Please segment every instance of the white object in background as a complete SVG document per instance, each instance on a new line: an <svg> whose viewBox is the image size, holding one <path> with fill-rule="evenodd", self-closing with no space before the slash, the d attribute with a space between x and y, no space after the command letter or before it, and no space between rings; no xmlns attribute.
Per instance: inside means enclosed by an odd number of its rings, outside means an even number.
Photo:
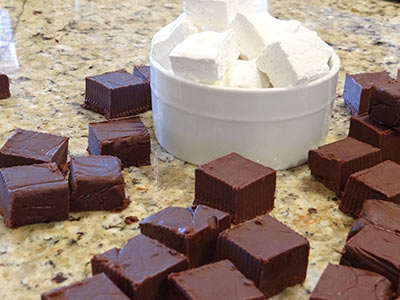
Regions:
<svg viewBox="0 0 400 300"><path fill-rule="evenodd" d="M168 70L171 70L171 65L169 57L170 52L180 43L186 39L190 35L199 32L199 28L192 24L188 19L184 13L183 13L174 21L161 29L160 31L156 33L152 40L151 47L151 54L162 66Z"/></svg>
<svg viewBox="0 0 400 300"><path fill-rule="evenodd" d="M250 159L278 170L296 166L305 162L309 151L324 143L330 123L333 102L336 96L337 81L340 64L338 56L334 53L330 61L331 69L327 75L317 80L295 88L249 89L239 89L210 86L183 79L164 69L150 56L151 76L152 106L154 123L157 139L161 146L174 156L194 164L203 164L232 152L236 152Z"/></svg>
<svg viewBox="0 0 400 300"><path fill-rule="evenodd" d="M323 76L329 72L329 67L325 59L325 57L319 50L314 48L312 40L307 39L307 41L292 36L269 45L265 48L257 59L256 63L258 68L263 72L267 74L271 82L274 87L292 87L307 83Z"/></svg>
<svg viewBox="0 0 400 300"><path fill-rule="evenodd" d="M242 88L266 88L270 87L270 83L268 77L258 69L254 60L249 61L245 60L237 60L229 67L220 85L220 86L224 86Z"/></svg>
<svg viewBox="0 0 400 300"><path fill-rule="evenodd" d="M19 69L19 64L17 56L15 44L13 38L13 34L11 24L11 20L9 14L5 11L0 9L0 71L5 73L10 74Z"/></svg>
<svg viewBox="0 0 400 300"><path fill-rule="evenodd" d="M235 19L232 23L231 26L235 33L240 48L241 58L250 60L258 57L263 49L272 43L292 35L297 32L301 25L300 21L292 20L280 20L273 17L268 12L260 12L262 13L250 14L238 13Z"/></svg>
<svg viewBox="0 0 400 300"><path fill-rule="evenodd" d="M169 55L173 72L178 76L200 82L209 83L213 83L222 78L228 68L239 56L239 50L232 30L220 33L212 31L206 31L191 35L181 43L175 47Z"/></svg>
<svg viewBox="0 0 400 300"><path fill-rule="evenodd" d="M333 48L328 45L319 37L317 32L309 29L301 25L295 34L296 38L308 43L314 48L320 51L322 55L323 55L326 62L327 64L333 52Z"/></svg>
<svg viewBox="0 0 400 300"><path fill-rule="evenodd" d="M225 30L234 19L238 11L250 12L254 11L253 1L245 0L184 0L183 2L184 10L190 20L195 24L202 27L218 31Z"/></svg>

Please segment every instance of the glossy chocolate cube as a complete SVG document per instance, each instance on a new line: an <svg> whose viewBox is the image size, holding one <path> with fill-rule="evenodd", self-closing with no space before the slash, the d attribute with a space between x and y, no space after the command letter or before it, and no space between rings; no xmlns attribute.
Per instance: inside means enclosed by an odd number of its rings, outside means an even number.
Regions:
<svg viewBox="0 0 400 300"><path fill-rule="evenodd" d="M320 182L333 191L338 195L341 195L345 187L347 180L351 174L360 170L376 165L382 161L382 157L381 150L370 145L359 141L350 137L345 138L345 139L322 146L315 150L309 151L308 160L308 165L311 171L311 175Z"/></svg>
<svg viewBox="0 0 400 300"><path fill-rule="evenodd" d="M217 259L228 259L249 279L253 281L256 285L264 294L268 298L273 296L279 293L287 287L301 283L305 280L307 271L309 251L309 242L302 236L289 228L272 217L267 215L263 215L222 232L218 238L216 255Z"/></svg>
<svg viewBox="0 0 400 300"><path fill-rule="evenodd" d="M88 150L91 155L109 155L118 157L121 161L123 167L135 166L138 167L150 164L150 154L151 150L150 137L149 133L139 117L126 117L128 118L123 118L89 124L89 143Z"/></svg>
<svg viewBox="0 0 400 300"><path fill-rule="evenodd" d="M10 84L8 76L6 74L0 73L0 99L5 99L10 97L11 96L9 88Z"/></svg>
<svg viewBox="0 0 400 300"><path fill-rule="evenodd" d="M276 171L245 158L237 153L230 154L198 167L195 171L195 194L194 205L203 204L230 213L232 218L233 223L237 224L244 221L273 210L274 204L274 199L276 183Z"/></svg>

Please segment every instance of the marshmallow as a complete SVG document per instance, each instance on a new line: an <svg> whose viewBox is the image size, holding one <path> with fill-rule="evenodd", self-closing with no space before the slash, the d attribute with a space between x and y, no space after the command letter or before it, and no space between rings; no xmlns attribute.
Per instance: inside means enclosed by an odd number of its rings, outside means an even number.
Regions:
<svg viewBox="0 0 400 300"><path fill-rule="evenodd" d="M239 50L232 30L220 33L212 31L206 31L191 35L181 43L175 47L169 55L173 71L177 75L182 77L200 82L209 83L213 83L221 79L228 68L239 56Z"/></svg>
<svg viewBox="0 0 400 300"><path fill-rule="evenodd" d="M232 23L231 26L235 33L239 45L241 58L250 60L257 57L265 47L283 38L285 38L297 32L302 23L294 20L285 21L287 20L281 20L274 18L266 12L252 14L238 13L235 19Z"/></svg>
<svg viewBox="0 0 400 300"><path fill-rule="evenodd" d="M238 11L242 11L248 13L254 12L253 1L249 0L184 0L183 4L184 6L184 10L190 20L195 24L204 28L218 31L225 30L235 18Z"/></svg>
<svg viewBox="0 0 400 300"><path fill-rule="evenodd" d="M257 59L256 63L258 68L263 72L267 74L271 82L274 87L291 87L303 84L321 77L329 72L329 68L324 55L317 49L312 46L313 42L309 40L306 41L299 39L294 35L271 44L265 48Z"/></svg>
<svg viewBox="0 0 400 300"><path fill-rule="evenodd" d="M227 72L222 80L219 85L224 86L243 88L266 88L270 87L270 82L267 76L258 69L254 60L249 61L243 60L237 60L228 68Z"/></svg>
<svg viewBox="0 0 400 300"><path fill-rule="evenodd" d="M295 37L303 41L308 43L314 48L320 51L321 53L324 57L324 60L327 64L333 52L333 48L328 45L318 36L317 32L310 30L303 26L300 26L296 33L295 32Z"/></svg>
<svg viewBox="0 0 400 300"><path fill-rule="evenodd" d="M151 49L151 54L166 70L171 70L171 64L169 59L169 55L172 50L180 43L186 39L189 35L200 32L198 28L189 21L185 14L181 14L176 20L164 27L158 32L155 35L152 40Z"/></svg>

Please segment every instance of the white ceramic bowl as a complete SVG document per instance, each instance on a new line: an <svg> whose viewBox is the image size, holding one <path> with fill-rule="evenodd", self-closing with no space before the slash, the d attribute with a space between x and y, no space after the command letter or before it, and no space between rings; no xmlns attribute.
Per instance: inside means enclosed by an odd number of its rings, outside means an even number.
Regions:
<svg viewBox="0 0 400 300"><path fill-rule="evenodd" d="M152 101L152 106L155 130L158 141L167 151L176 157L193 164L202 164L232 152L236 152L250 159L278 170L289 168L304 163L307 159L308 151L322 144L328 132L333 104L335 98L340 61L338 56L334 53L330 61L331 70L327 75L306 85L292 88L250 89L244 89L217 87L201 84L178 77L164 69L154 58L150 57Z"/></svg>

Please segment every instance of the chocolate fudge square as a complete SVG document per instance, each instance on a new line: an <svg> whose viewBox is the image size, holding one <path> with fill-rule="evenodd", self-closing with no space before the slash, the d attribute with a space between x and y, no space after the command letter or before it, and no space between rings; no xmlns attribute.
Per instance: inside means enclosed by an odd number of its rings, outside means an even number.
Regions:
<svg viewBox="0 0 400 300"><path fill-rule="evenodd" d="M114 210L125 207L128 201L125 195L125 184L121 172L121 162L117 157L109 156L90 156L82 157L76 156L71 158L70 163L69 185L71 194L70 207L71 211L85 211L108 210Z"/></svg>
<svg viewBox="0 0 400 300"><path fill-rule="evenodd" d="M118 157L121 161L123 167L136 166L138 167L150 164L150 151L151 153L150 137L149 133L139 117L126 117L128 118L123 118L89 124L89 145L88 150L91 155L109 155Z"/></svg>
<svg viewBox="0 0 400 300"><path fill-rule="evenodd" d="M400 235L381 228L375 227L367 224L363 229L346 243L342 253L340 264L345 265L378 273L385 277L391 281L393 290L397 291L399 286L400 272Z"/></svg>
<svg viewBox="0 0 400 300"><path fill-rule="evenodd" d="M150 107L149 94L149 84L147 80L144 80L140 77L129 73L125 70L117 70L119 71L110 72L95 76L87 77L86 82L85 100L83 107L102 114L108 119L134 115L147 111Z"/></svg>
<svg viewBox="0 0 400 300"><path fill-rule="evenodd" d="M400 80L400 69L399 69L397 74L397 78L396 78L399 82Z"/></svg>
<svg viewBox="0 0 400 300"><path fill-rule="evenodd" d="M382 156L383 160L391 160L400 163L400 133L394 131L375 122L366 114L355 117L351 117L350 124L349 136L365 143L367 143L374 147L380 148L382 151Z"/></svg>
<svg viewBox="0 0 400 300"><path fill-rule="evenodd" d="M195 171L195 194L194 205L203 204L230 213L233 223L237 224L244 221L273 210L274 204L274 198L276 183L276 171L245 158L237 153L230 154L198 167Z"/></svg>
<svg viewBox="0 0 400 300"><path fill-rule="evenodd" d="M4 168L21 165L27 165L44 163L55 162L61 169L64 168L67 162L68 146L69 137L63 137L50 134L20 129L16 129L10 138L6 142L0 150L0 168Z"/></svg>
<svg viewBox="0 0 400 300"><path fill-rule="evenodd" d="M216 243L219 233L230 227L230 215L228 213L202 205L188 208L178 207L169 207L158 212L142 220L139 225L142 234L146 235L187 256L190 268L199 266L209 263L214 259L215 253Z"/></svg>
<svg viewBox="0 0 400 300"><path fill-rule="evenodd" d="M343 95L344 100L346 105L348 109L352 115L367 113L369 105L371 89L373 84L379 82L384 82L392 79L387 71L380 72L367 73L355 74L346 74L346 77Z"/></svg>
<svg viewBox="0 0 400 300"><path fill-rule="evenodd" d="M68 286L60 288L53 289L41 295L41 300L76 300L80 299L91 300L128 300L130 299L103 274L105 273L101 273L94 276L72 284Z"/></svg>
<svg viewBox="0 0 400 300"><path fill-rule="evenodd" d="M216 259L229 259L246 277L254 282L267 298L277 294L286 288L303 282L306 276L309 252L309 243L307 239L289 228L272 217L267 215L263 215L226 230L219 235L217 242Z"/></svg>
<svg viewBox="0 0 400 300"><path fill-rule="evenodd" d="M144 80L150 81L150 67L148 66L135 66L133 72L133 74L137 76L138 77L142 78Z"/></svg>
<svg viewBox="0 0 400 300"><path fill-rule="evenodd" d="M168 293L168 275L173 272L179 272L187 269L187 261L185 256L167 247L155 240L149 238L140 234L126 242L128 243L120 249L114 248L102 254L94 256L91 261L92 269L92 273L96 274L104 272L111 280L116 285L131 299L136 300L165 300Z"/></svg>
<svg viewBox="0 0 400 300"><path fill-rule="evenodd" d="M10 85L8 76L6 74L0 73L0 99L5 99L10 97L11 96L10 94L9 85Z"/></svg>
<svg viewBox="0 0 400 300"><path fill-rule="evenodd" d="M343 191L347 180L352 173L356 172L375 165L382 161L382 157L381 150L370 145L359 141L350 137L345 138L345 139L319 147L318 149L309 151L308 160L308 165L311 171L313 177L340 196Z"/></svg>
<svg viewBox="0 0 400 300"><path fill-rule="evenodd" d="M364 226L369 224L400 234L400 205L388 201L380 200L373 200L372 199L364 201L361 211L358 216L358 218L354 221L349 233L347 240L348 240L360 231Z"/></svg>
<svg viewBox="0 0 400 300"><path fill-rule="evenodd" d="M212 299L225 300L267 300L262 292L258 290L253 282L245 278L229 260L222 261L178 273L173 273L168 276L169 282L169 300L174 300L179 299L186 300L208 300Z"/></svg>
<svg viewBox="0 0 400 300"><path fill-rule="evenodd" d="M394 130L400 132L400 81L389 80L391 81L382 82L374 84L371 91L371 98L369 110L369 116L376 122Z"/></svg>
<svg viewBox="0 0 400 300"><path fill-rule="evenodd" d="M390 201L400 205L400 165L391 161L385 161L375 166L355 173L350 176L345 188L344 194L339 206L339 209L345 213L357 216L362 207L364 201L370 199L374 199Z"/></svg>
<svg viewBox="0 0 400 300"><path fill-rule="evenodd" d="M391 282L379 274L364 270L341 265L335 265L329 264L320 278L309 300L337 300L341 299L362 300L370 299L379 300L386 300L390 299L392 295L391 288Z"/></svg>
<svg viewBox="0 0 400 300"><path fill-rule="evenodd" d="M55 163L47 163L25 166L19 166L0 169L0 210L4 218L4 222L7 227L14 228L29 224L66 220L69 214L69 192L68 185L60 171Z"/></svg>

